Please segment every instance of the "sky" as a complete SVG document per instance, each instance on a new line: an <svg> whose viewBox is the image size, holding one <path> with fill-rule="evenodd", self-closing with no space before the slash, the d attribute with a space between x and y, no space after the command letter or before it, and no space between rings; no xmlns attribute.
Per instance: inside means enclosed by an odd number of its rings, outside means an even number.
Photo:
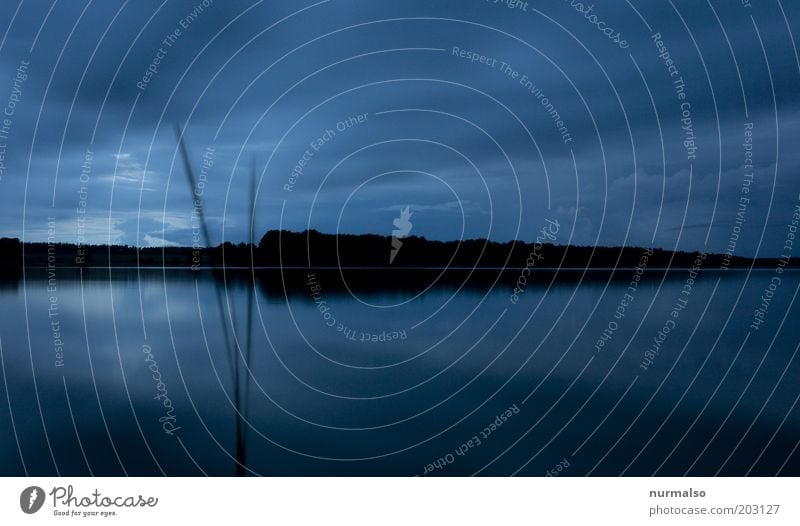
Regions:
<svg viewBox="0 0 800 526"><path fill-rule="evenodd" d="M403 208L412 211L410 234L443 240L482 238L533 241L549 220L559 222L556 244L645 246L765 256L782 255L795 208L800 204L800 63L797 50L800 4L786 1L558 1L431 0L227 1L7 1L0 14L0 236L39 241L191 246L199 241L196 209L203 208L213 243L248 241L251 221L255 238L272 229L391 235ZM176 140L175 125L181 125L197 183L188 183ZM254 216L250 218L250 173L257 173Z"/></svg>

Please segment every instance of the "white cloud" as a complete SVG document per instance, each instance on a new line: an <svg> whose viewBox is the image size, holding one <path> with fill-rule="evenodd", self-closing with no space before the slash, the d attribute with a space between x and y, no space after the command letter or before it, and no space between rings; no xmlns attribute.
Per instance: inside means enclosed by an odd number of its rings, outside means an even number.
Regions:
<svg viewBox="0 0 800 526"><path fill-rule="evenodd" d="M174 247L181 246L180 244L167 240L163 238L152 236L149 234L145 234L143 240L147 247Z"/></svg>

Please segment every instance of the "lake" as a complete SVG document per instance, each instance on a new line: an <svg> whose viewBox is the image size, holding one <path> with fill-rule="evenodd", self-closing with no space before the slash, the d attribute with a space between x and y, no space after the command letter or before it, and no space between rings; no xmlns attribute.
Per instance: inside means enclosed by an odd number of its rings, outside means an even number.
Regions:
<svg viewBox="0 0 800 526"><path fill-rule="evenodd" d="M766 271L699 272L691 283L688 270L644 272L636 282L633 270L537 272L519 287L519 272L469 271L274 271L215 271L59 268L53 277L41 268L0 280L0 401L0 475L402 475L406 476L519 475L800 475L798 400L800 392L798 273Z"/></svg>

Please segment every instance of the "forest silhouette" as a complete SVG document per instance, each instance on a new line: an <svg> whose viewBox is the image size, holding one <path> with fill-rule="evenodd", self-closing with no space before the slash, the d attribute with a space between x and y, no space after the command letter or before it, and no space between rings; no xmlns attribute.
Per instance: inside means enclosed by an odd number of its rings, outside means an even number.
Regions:
<svg viewBox="0 0 800 526"><path fill-rule="evenodd" d="M298 232L272 230L265 233L257 244L225 242L214 247L141 247L122 245L78 245L66 243L24 243L18 239L0 238L0 267L7 271L27 267L185 267L190 269L231 267L391 269L454 268L520 269L526 266L545 269L598 269L631 268L638 264L645 249L640 247L600 247L491 241L483 239L452 241L438 241L416 236L402 238L402 248L392 257L392 237L367 234L327 234L313 230ZM725 257L721 254L709 254L703 268L770 268L777 264L778 259L766 258ZM648 268L691 268L698 253L654 249L648 260ZM535 251L536 259L530 266L530 257Z"/></svg>

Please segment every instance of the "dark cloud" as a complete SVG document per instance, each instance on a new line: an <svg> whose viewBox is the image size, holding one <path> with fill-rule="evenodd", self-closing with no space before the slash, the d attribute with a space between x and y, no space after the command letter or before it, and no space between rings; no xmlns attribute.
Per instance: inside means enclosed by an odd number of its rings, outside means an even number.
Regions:
<svg viewBox="0 0 800 526"><path fill-rule="evenodd" d="M13 8L0 13L0 31L9 30L0 52L0 104L6 104L21 59L31 62L8 142L0 194L3 234L41 240L49 217L57 217L64 240L75 240L80 187L86 187L91 242L191 243L191 197L176 150L173 123L182 122L197 170L208 146L216 152L203 198L215 239L246 240L247 178L252 155L256 156L260 176L257 229L277 228L281 220L286 228L389 234L399 206L415 207L414 234L437 238L476 237L531 239L546 218L559 217L578 244L653 244L671 248L725 250L738 209L744 168L744 123L752 122L755 178L739 254L774 254L782 247L784 222L798 194L796 140L800 118L796 89L800 67L790 34L800 13L796 5L787 3L747 8L735 3L651 1L634 9L626 2L595 2L590 19L564 1L511 10L502 2L410 1L248 2L176 2L58 2L48 16L49 2L25 2L12 22ZM651 36L657 31L686 84L697 156L688 160L674 82ZM311 144L331 129L336 131L314 151L290 192L283 187ZM597 28L596 20L619 32L629 46L622 49ZM79 180L87 149L94 153L88 185ZM337 124L364 113L367 121L337 131ZM475 62L452 51L455 47L486 58Z"/></svg>

